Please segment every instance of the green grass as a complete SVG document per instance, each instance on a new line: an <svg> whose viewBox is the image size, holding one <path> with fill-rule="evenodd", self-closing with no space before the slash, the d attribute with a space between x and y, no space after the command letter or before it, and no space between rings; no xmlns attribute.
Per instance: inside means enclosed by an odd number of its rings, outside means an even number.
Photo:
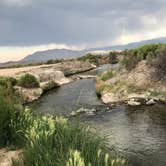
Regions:
<svg viewBox="0 0 166 166"><path fill-rule="evenodd" d="M123 165L128 162L122 158L115 156L115 154L110 155L105 145L105 140L96 133L91 132L90 128L78 122L71 122L66 119L62 118L58 118L54 119L53 117L48 117L44 116L42 117L35 115L28 110L27 110L22 114L23 118L22 125L25 126L23 131L21 132L26 133L24 136L27 142L26 146L24 150L22 158L19 159L19 161L14 161L14 164L20 165L22 164L26 166L39 166L37 165L44 166L71 166L78 165L78 163L86 166L90 165L95 166L104 166L111 165L111 163L114 159L115 165L119 166Z"/></svg>
<svg viewBox="0 0 166 166"><path fill-rule="evenodd" d="M106 92L109 92L112 88L112 86L107 84L100 84L102 85L96 86L96 93L99 97L102 93Z"/></svg>
<svg viewBox="0 0 166 166"><path fill-rule="evenodd" d="M154 91L150 91L150 96L152 97L156 97L163 98L165 101L166 97L166 92L157 90L152 90Z"/></svg>
<svg viewBox="0 0 166 166"><path fill-rule="evenodd" d="M102 81L106 81L113 77L115 74L112 70L108 70L110 71L105 72L102 74L101 74L100 78Z"/></svg>
<svg viewBox="0 0 166 166"><path fill-rule="evenodd" d="M21 107L19 100L20 102L19 97L14 94L14 90L12 84L12 80L8 81L10 80L6 78L7 80L6 84L1 84L0 87L0 145L1 147L6 145L10 145L14 142L16 141L15 132L17 130L13 129L16 127L16 123L18 116L18 110L21 109L22 105Z"/></svg>
<svg viewBox="0 0 166 166"><path fill-rule="evenodd" d="M0 86L7 86L7 84L11 84L13 86L17 84L17 80L15 78L11 77L6 77L0 76Z"/></svg>

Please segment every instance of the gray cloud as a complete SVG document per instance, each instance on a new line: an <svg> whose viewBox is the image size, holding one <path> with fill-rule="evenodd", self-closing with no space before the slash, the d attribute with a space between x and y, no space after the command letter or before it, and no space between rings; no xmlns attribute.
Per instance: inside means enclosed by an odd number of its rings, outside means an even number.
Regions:
<svg viewBox="0 0 166 166"><path fill-rule="evenodd" d="M6 45L14 46L35 45L51 43L63 43L72 45L82 45L80 44L92 45L98 43L104 44L109 41L111 44L121 36L125 32L129 34L140 33L151 31L156 25L160 27L164 21L166 22L165 18L166 0L141 0L137 1L129 0L46 0L39 0L35 1L29 0L0 0L0 46L8 46Z"/></svg>

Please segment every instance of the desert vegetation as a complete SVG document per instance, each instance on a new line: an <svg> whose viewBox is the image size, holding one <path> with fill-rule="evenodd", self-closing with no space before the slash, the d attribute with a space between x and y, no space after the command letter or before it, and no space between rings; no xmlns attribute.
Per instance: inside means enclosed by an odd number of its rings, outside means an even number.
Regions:
<svg viewBox="0 0 166 166"><path fill-rule="evenodd" d="M153 77L159 80L163 80L162 81L166 80L166 44L148 44L150 45L145 45L141 47L135 49L127 50L126 50L121 53L123 57L122 58L121 64L128 70L131 70L136 67L139 62L143 60L145 60L147 64L149 67L153 67L155 70L154 74L153 72Z"/></svg>
<svg viewBox="0 0 166 166"><path fill-rule="evenodd" d="M118 57L120 54L119 52L113 51L115 52L111 52L106 55L96 55L92 53L89 53L84 56L78 58L78 60L83 61L87 61L97 66L104 64L110 64L108 63L113 64L114 64L118 63L119 59L118 61Z"/></svg>
<svg viewBox="0 0 166 166"><path fill-rule="evenodd" d="M92 53L89 53L84 56L78 58L78 60L83 61L87 61L95 65L99 65L99 64L98 60L99 56L91 54Z"/></svg>
<svg viewBox="0 0 166 166"><path fill-rule="evenodd" d="M166 99L166 91L165 87L166 75L166 44L149 44L135 49L125 50L121 52L119 56L120 58L119 67L118 71L107 71L102 74L97 78L96 91L98 95L103 96L105 95L105 102L110 97L110 101L116 101L114 102L125 101L129 101L134 95L134 98L139 98L143 100L148 101L148 99L154 100L165 101ZM109 94L109 97L106 95L104 94ZM112 74L116 72L118 74ZM134 100L136 99L131 99Z"/></svg>
<svg viewBox="0 0 166 166"><path fill-rule="evenodd" d="M139 62L143 60L147 60L148 63L150 63L155 59L160 56L162 56L159 54L163 53L163 52L166 47L166 45L164 44L148 44L150 45L145 45L135 49L131 49L122 51L121 54L123 57L121 62L126 68L127 69L129 70L135 67Z"/></svg>
<svg viewBox="0 0 166 166"><path fill-rule="evenodd" d="M115 75L115 71L111 70L109 70L105 72L100 75L100 79L103 81L106 81L113 77Z"/></svg>

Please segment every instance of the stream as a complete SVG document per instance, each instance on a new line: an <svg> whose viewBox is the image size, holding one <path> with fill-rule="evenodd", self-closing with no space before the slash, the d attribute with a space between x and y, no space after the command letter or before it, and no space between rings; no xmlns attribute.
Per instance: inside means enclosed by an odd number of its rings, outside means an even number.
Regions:
<svg viewBox="0 0 166 166"><path fill-rule="evenodd" d="M95 89L95 79L81 79L83 80L78 80L60 87L49 92L42 96L39 100L35 102L30 105L31 108L42 113L46 113L54 115L60 115L69 116L71 112L83 108L91 110L91 109L95 109L98 111L94 114L87 114L81 115L81 121L88 123L95 128L102 134L108 136L108 143L121 153L128 157L130 162L132 166L166 166L166 106L164 105L142 106L130 107L125 105L121 105L109 108L108 106L104 105L100 99L96 96ZM116 68L116 65L104 65L96 69L82 74L96 75L110 68Z"/></svg>

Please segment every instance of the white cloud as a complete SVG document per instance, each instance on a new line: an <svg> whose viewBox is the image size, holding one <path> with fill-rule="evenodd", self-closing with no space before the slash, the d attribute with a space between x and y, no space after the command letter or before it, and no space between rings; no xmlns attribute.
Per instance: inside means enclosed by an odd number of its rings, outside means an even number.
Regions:
<svg viewBox="0 0 166 166"><path fill-rule="evenodd" d="M115 39L113 43L115 44L113 45L118 44L127 44L133 42L137 42L142 40L146 40L155 38L164 37L166 36L166 31L165 27L158 27L158 28L151 30L150 29L146 31L142 32L129 33L129 32L122 33L122 35L120 35L116 40Z"/></svg>

